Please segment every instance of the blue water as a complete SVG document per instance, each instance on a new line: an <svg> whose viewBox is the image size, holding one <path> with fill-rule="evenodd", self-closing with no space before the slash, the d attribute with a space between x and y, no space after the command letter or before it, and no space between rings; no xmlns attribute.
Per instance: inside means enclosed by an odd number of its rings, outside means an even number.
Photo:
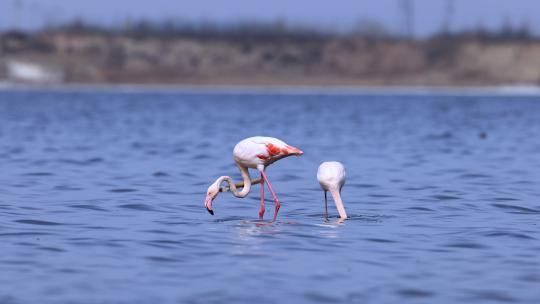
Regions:
<svg viewBox="0 0 540 304"><path fill-rule="evenodd" d="M3 90L0 96L0 303L412 303L540 303L540 103L538 97L360 93L338 94L302 93L151 91L126 92L110 90L65 91ZM214 201L216 216L210 216L202 206L206 189L220 174L241 178L232 160L232 149L239 140L254 135L274 136L304 150L304 156L283 159L268 168L267 174L283 204L277 222L258 221L259 189L256 185L246 199L238 199L225 192ZM349 176L342 195L350 219L339 224L334 204L330 203L331 220L324 222L323 196L315 177L319 163L328 160L339 160L346 166ZM268 194L266 219L272 218L273 203Z"/></svg>

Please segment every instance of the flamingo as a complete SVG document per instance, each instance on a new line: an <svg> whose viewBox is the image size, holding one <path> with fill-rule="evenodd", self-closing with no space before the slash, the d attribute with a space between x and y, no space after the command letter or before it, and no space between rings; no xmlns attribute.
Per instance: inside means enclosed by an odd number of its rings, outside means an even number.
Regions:
<svg viewBox="0 0 540 304"><path fill-rule="evenodd" d="M347 216L340 193L342 188L345 183L346 177L346 172L344 166L340 162L334 161L324 162L319 166L317 174L317 178L319 182L321 187L324 191L325 217L328 218L327 195L328 190L332 195L341 219L342 220L346 219Z"/></svg>
<svg viewBox="0 0 540 304"><path fill-rule="evenodd" d="M208 188L205 203L205 207L212 216L214 213L212 203L219 193L230 189L232 193L235 197L242 198L246 197L250 191L252 183L261 182L261 204L258 218L262 220L265 212L264 197L264 184L265 182L272 195L274 200L275 206L273 221L275 221L280 207L279 201L266 175L265 171L266 167L283 158L294 155L299 156L303 154L303 151L287 144L279 139L268 137L257 136L244 139L237 144L233 151L234 160L240 171L243 179L243 183L234 183L231 177L227 176L221 176ZM251 180L248 168L257 169L260 173L260 180ZM228 184L228 188L219 188L224 181ZM238 186L242 186L242 190L238 191Z"/></svg>

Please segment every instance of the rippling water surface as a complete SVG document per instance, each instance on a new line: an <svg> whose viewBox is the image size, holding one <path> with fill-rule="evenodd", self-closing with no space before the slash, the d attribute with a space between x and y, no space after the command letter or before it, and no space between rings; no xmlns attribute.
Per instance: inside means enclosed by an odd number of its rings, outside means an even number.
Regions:
<svg viewBox="0 0 540 304"><path fill-rule="evenodd" d="M540 104L537 97L362 94L339 95L270 93L120 92L103 90L96 92L3 90L0 95L0 303L290 303L314 302L399 303L413 302L432 303L485 302L540 303ZM283 205L277 223L258 221L259 186L244 200L222 193L215 201L216 216L211 217L203 208L204 191L221 174L240 178L231 156L233 147L241 139L255 135L275 136L305 151L305 156L282 159L266 171ZM320 161L340 160L348 169L348 180L342 194L350 219L339 224L334 204L330 203L332 219L323 221L323 195L314 176ZM272 217L273 205L268 196L266 218Z"/></svg>

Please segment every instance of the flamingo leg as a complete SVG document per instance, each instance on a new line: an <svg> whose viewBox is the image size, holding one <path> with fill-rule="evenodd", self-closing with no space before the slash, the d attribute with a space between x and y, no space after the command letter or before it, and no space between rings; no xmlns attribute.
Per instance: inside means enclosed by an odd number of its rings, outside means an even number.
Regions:
<svg viewBox="0 0 540 304"><path fill-rule="evenodd" d="M328 214L327 199L327 191L324 191L324 195L325 211L325 219L328 220Z"/></svg>
<svg viewBox="0 0 540 304"><path fill-rule="evenodd" d="M261 204L259 212L259 219L262 220L265 212L265 206L264 189L264 182L262 182L261 185ZM264 180L262 172L261 173L261 180Z"/></svg>
<svg viewBox="0 0 540 304"><path fill-rule="evenodd" d="M268 187L273 197L275 205L275 209L274 216L272 222L273 222L276 220L278 212L280 208L280 204L278 199L274 191L273 190L271 185L264 171L260 171L262 176Z"/></svg>

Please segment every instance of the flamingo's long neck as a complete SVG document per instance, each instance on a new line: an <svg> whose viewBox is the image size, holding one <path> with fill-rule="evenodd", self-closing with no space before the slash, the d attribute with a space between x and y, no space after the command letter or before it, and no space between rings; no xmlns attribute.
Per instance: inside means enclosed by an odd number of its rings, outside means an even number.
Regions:
<svg viewBox="0 0 540 304"><path fill-rule="evenodd" d="M336 189L330 189L330 191L332 195L337 208L339 214L341 219L345 219L348 217L347 216L342 199L341 198L340 191Z"/></svg>
<svg viewBox="0 0 540 304"><path fill-rule="evenodd" d="M234 196L241 198L245 197L250 192L251 184L251 179L249 173L248 168L240 165L238 165L239 169L240 169L243 180L243 187L241 191L238 191L238 190L235 183L230 176L222 176L215 182L220 186L223 181L227 182L230 189Z"/></svg>

